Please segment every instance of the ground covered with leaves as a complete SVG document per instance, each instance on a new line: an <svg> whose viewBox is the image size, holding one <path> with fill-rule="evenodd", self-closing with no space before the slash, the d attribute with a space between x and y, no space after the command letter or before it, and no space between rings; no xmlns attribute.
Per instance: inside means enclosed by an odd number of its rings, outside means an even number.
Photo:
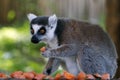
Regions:
<svg viewBox="0 0 120 80"><path fill-rule="evenodd" d="M77 76L74 76L73 74L66 72L68 71L63 71L62 73L58 73L54 76L50 76L40 73L30 72L16 71L12 73L8 75L7 75L3 73L0 73L0 79L3 80L14 80L12 79L17 80L110 80L110 75L107 73L101 75L97 74L98 73L91 75L93 74L85 74L84 72L80 72Z"/></svg>

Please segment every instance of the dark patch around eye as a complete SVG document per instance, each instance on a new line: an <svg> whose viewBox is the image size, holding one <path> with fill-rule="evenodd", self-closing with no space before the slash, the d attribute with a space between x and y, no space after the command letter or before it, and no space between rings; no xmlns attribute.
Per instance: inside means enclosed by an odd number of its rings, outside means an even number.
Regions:
<svg viewBox="0 0 120 80"><path fill-rule="evenodd" d="M31 28L31 34L34 34L34 31L32 27Z"/></svg>
<svg viewBox="0 0 120 80"><path fill-rule="evenodd" d="M39 34L43 35L47 32L46 31L45 27L41 27L43 28L40 28L39 32L38 30Z"/></svg>

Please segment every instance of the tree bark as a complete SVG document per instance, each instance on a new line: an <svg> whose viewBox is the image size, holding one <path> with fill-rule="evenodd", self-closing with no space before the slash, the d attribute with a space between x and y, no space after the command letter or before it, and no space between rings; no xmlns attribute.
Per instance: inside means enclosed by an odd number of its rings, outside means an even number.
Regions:
<svg viewBox="0 0 120 80"><path fill-rule="evenodd" d="M0 24L6 24L10 23L15 20L15 18L18 18L19 17L18 13L19 15L19 9L20 11L19 6L19 2L16 0L15 1L9 0L1 0L0 3ZM15 16L14 19L13 20L9 20L8 15L10 11L14 11L15 12Z"/></svg>
<svg viewBox="0 0 120 80"><path fill-rule="evenodd" d="M107 17L106 22L107 30L114 42L117 50L118 56L118 68L116 74L115 78L116 76L116 78L120 77L120 0L106 0L107 2L106 3L107 13Z"/></svg>
<svg viewBox="0 0 120 80"><path fill-rule="evenodd" d="M4 24L7 23L7 14L9 10L9 8L10 0L1 0L0 3L0 24Z"/></svg>

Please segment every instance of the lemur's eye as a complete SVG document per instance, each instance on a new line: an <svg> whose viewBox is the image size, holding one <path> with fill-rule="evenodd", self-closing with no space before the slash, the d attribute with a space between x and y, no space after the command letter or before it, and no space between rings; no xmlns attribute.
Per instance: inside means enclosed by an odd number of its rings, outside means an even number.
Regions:
<svg viewBox="0 0 120 80"><path fill-rule="evenodd" d="M43 30L42 28L40 31L41 34L44 34L45 32L44 28Z"/></svg>
<svg viewBox="0 0 120 80"><path fill-rule="evenodd" d="M32 28L31 30L31 34L34 34L34 30Z"/></svg>
<svg viewBox="0 0 120 80"><path fill-rule="evenodd" d="M43 35L44 34L46 33L46 30L43 26L39 31L39 33Z"/></svg>

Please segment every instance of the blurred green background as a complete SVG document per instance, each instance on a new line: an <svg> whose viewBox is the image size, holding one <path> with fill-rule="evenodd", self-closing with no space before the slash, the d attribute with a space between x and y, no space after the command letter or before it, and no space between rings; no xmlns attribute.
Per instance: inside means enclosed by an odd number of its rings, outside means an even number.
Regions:
<svg viewBox="0 0 120 80"><path fill-rule="evenodd" d="M43 44L36 44L38 45L33 44L30 42L29 25L28 21L25 20L25 21L18 23L20 22L13 24L15 25L6 26L2 26L0 29L0 35L1 33L0 38L0 72L12 72L18 70L26 71L30 71L41 72L45 63L45 60L41 57L39 49L43 46L45 45Z"/></svg>
<svg viewBox="0 0 120 80"><path fill-rule="evenodd" d="M96 1L92 1L89 3L90 1L86 2L83 0L0 0L0 72L4 72L9 73L13 72L17 70L28 71L42 72L42 71L44 68L46 61L40 54L40 53L39 49L46 44L40 43L42 44L32 44L30 41L30 33L29 24L28 20L26 16L29 13L34 13L34 14L42 16L43 15L50 15L55 14L59 17L67 17L79 20L82 20L101 25L101 26L105 31L105 13L104 6L105 2L102 0Z"/></svg>

